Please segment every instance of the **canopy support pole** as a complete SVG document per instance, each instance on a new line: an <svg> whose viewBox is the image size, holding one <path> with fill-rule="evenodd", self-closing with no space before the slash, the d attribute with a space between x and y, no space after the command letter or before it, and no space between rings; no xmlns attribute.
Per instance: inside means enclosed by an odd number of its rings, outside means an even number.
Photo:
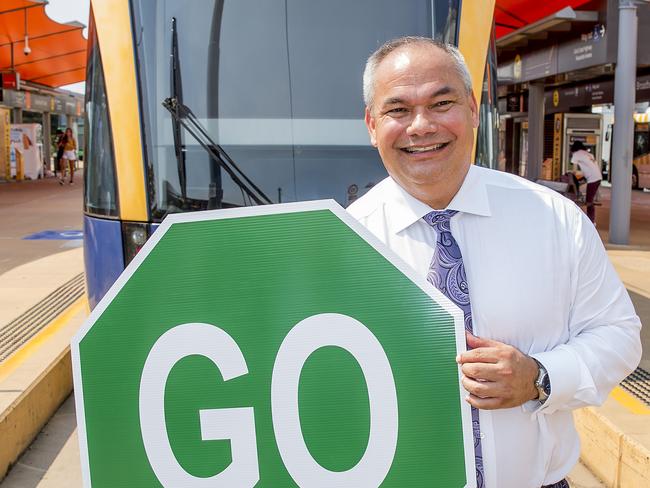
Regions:
<svg viewBox="0 0 650 488"><path fill-rule="evenodd" d="M619 5L618 45L617 60L615 75L615 92L614 96L615 114L615 121L613 133L613 148L611 165L612 169L611 176L612 181L609 238L611 244L625 245L629 243L631 199L632 166L634 123L633 116L635 100L636 67L637 55L637 32L638 28L637 5L636 0L620 0Z"/></svg>

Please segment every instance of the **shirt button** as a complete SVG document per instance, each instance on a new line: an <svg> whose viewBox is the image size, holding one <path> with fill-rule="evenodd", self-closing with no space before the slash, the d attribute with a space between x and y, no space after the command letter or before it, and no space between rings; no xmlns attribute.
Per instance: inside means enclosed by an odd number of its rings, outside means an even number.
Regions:
<svg viewBox="0 0 650 488"><path fill-rule="evenodd" d="M480 432L480 436L479 434L480 439L484 440L486 436L485 436L484 432Z"/></svg>

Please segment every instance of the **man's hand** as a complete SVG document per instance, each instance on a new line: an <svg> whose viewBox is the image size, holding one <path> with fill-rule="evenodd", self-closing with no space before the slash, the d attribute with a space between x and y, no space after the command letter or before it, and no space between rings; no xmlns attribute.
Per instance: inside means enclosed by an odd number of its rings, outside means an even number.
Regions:
<svg viewBox="0 0 650 488"><path fill-rule="evenodd" d="M466 332L468 351L459 355L457 359L463 373L462 384L469 394L466 400L473 406L479 409L494 409L515 407L538 397L538 392L534 385L538 372L538 366L534 359L524 354L514 347L497 341L480 338Z"/></svg>

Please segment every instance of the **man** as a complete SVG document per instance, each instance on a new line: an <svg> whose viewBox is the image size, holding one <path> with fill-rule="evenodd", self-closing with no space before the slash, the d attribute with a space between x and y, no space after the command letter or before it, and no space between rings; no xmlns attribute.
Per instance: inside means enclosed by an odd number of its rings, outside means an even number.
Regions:
<svg viewBox="0 0 650 488"><path fill-rule="evenodd" d="M586 202L586 211L590 220L595 224L595 211L594 200L602 179L602 175L599 167L593 155L587 151L585 145L580 141L575 141L570 147L572 155L571 162L576 168L580 170L587 181L587 186L585 202Z"/></svg>
<svg viewBox="0 0 650 488"><path fill-rule="evenodd" d="M371 138L390 176L349 207L349 212L416 270L429 279L465 311L468 351L459 355L462 378L474 416L478 485L493 488L568 487L564 479L579 458L579 441L573 425L571 409L602 403L611 389L636 367L640 358L640 323L626 292L608 260L595 228L572 202L550 190L514 176L472 165L473 131L478 125L478 107L472 92L470 75L458 50L426 38L405 38L392 41L379 48L368 60L364 76L365 120Z"/></svg>

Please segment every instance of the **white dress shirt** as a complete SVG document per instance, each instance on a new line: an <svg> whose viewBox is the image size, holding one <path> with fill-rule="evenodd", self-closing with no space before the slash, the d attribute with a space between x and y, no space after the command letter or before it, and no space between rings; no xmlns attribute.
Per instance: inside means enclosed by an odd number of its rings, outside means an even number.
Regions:
<svg viewBox="0 0 650 488"><path fill-rule="evenodd" d="M581 172L582 172L588 183L590 183L602 180L602 174L592 154L584 150L579 150L574 152L571 160L572 164L579 166Z"/></svg>
<svg viewBox="0 0 650 488"><path fill-rule="evenodd" d="M512 175L472 165L460 189L447 208L460 212L451 219L451 231L461 250L468 282L475 335L504 342L539 360L548 370L552 392L543 406L534 400L516 408L480 411L486 486L490 488L536 488L559 481L568 474L579 458L579 440L574 427L571 409L601 404L616 385L637 366L641 355L640 322L627 293L611 264L594 226L576 205L551 190ZM389 176L348 208L350 213L425 278L436 243L435 231L421 219L431 208L410 195Z"/></svg>

